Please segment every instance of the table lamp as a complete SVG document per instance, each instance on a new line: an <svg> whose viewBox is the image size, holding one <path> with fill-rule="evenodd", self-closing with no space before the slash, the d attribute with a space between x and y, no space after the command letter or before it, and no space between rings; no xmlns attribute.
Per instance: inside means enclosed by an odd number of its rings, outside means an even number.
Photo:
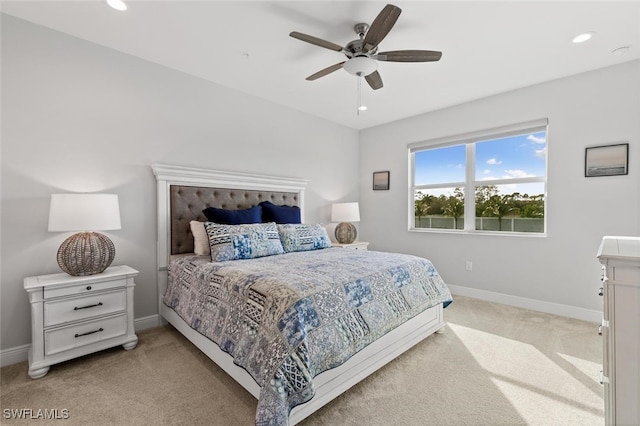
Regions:
<svg viewBox="0 0 640 426"><path fill-rule="evenodd" d="M331 220L334 222L340 222L335 229L335 237L338 242L344 244L351 244L356 240L357 234L357 228L350 222L356 222L360 221L359 206L357 202L349 202L345 203L337 203L332 205L332 211Z"/></svg>
<svg viewBox="0 0 640 426"><path fill-rule="evenodd" d="M118 198L118 194L83 194L76 193L72 194L51 194L48 230L52 232L83 231L70 236L62 243L57 253L57 261L60 268L65 272L73 276L83 276L101 273L111 264L115 256L115 248L113 243L107 236L93 231L100 231L121 229L121 225Z"/></svg>

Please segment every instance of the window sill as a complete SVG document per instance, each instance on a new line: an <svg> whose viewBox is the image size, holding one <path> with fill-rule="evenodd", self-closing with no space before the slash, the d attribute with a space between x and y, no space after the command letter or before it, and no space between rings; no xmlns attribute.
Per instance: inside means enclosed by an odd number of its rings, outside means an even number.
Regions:
<svg viewBox="0 0 640 426"><path fill-rule="evenodd" d="M408 231L418 233L444 234L467 235L479 235L494 236L517 237L540 238L547 238L547 233L516 232L501 231L477 231L445 229L431 228L409 228Z"/></svg>

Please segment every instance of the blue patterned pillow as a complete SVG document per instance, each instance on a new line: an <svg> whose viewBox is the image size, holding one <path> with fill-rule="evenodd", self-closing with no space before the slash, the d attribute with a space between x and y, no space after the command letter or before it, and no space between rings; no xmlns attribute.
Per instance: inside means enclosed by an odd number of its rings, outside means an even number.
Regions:
<svg viewBox="0 0 640 426"><path fill-rule="evenodd" d="M212 261L220 261L244 259L248 259L285 253L280 241L277 227L275 223L244 224L240 225L229 225L206 222L205 226L209 240L211 251L211 257Z"/></svg>
<svg viewBox="0 0 640 426"><path fill-rule="evenodd" d="M282 245L285 252L306 251L331 247L331 241L326 230L322 224L284 224L282 225L277 225Z"/></svg>

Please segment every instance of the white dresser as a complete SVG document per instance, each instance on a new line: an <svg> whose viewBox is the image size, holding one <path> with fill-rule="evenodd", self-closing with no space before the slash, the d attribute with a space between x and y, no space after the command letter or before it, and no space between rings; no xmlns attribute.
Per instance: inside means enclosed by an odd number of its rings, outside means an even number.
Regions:
<svg viewBox="0 0 640 426"><path fill-rule="evenodd" d="M134 278L138 275L138 271L127 266L114 266L106 269L103 273L89 276L71 276L65 273L29 277L24 279L24 288L28 293L31 306L32 345L29 351L29 376L35 379L46 375L51 365L121 344L127 350L135 348L138 339L134 331L133 300Z"/></svg>
<svg viewBox="0 0 640 426"><path fill-rule="evenodd" d="M640 425L640 247L640 237L620 237L608 236L603 238L598 253L598 257L603 266L601 293L604 299L602 328L603 344L603 378L605 405L605 424L610 425Z"/></svg>

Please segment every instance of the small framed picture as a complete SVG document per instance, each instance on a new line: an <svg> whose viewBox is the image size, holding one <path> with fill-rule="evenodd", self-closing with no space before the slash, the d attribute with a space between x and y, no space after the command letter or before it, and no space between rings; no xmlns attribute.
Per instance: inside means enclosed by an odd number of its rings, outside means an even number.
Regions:
<svg viewBox="0 0 640 426"><path fill-rule="evenodd" d="M389 190L390 184L390 171L380 171L378 172L373 172L373 190Z"/></svg>
<svg viewBox="0 0 640 426"><path fill-rule="evenodd" d="M628 153L629 143L620 143L611 145L587 147L585 151L585 177L611 176L628 174Z"/></svg>

